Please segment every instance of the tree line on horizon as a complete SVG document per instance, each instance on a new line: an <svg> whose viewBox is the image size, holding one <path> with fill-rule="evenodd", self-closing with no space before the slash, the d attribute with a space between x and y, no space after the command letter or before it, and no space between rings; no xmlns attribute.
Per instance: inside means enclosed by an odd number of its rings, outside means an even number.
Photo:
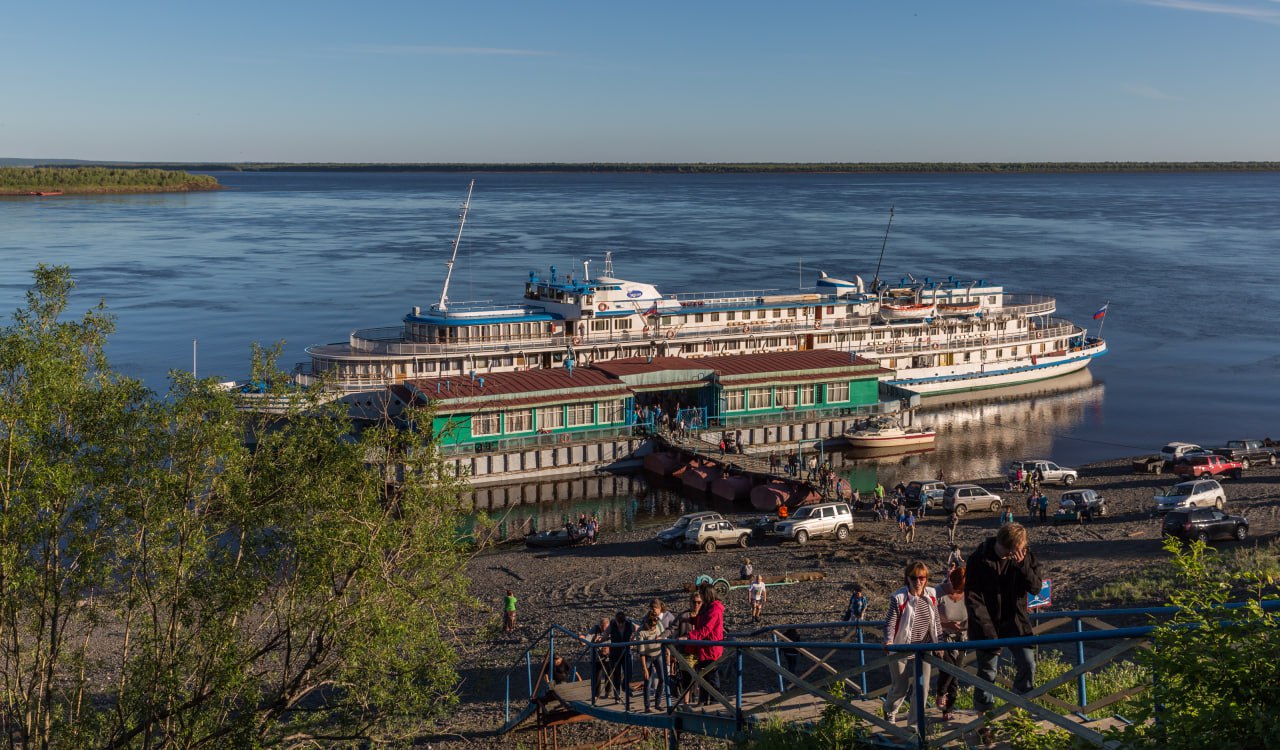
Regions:
<svg viewBox="0 0 1280 750"><path fill-rule="evenodd" d="M0 167L0 193L22 193L34 191L93 192L123 192L215 190L221 188L215 177L207 175L195 175L185 171L145 167L134 168L125 166L113 167L48 166L44 167Z"/></svg>

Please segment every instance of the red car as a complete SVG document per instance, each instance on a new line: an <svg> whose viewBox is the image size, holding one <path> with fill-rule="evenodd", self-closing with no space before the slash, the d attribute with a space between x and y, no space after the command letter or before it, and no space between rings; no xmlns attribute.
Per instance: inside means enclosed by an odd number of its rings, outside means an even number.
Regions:
<svg viewBox="0 0 1280 750"><path fill-rule="evenodd" d="M1194 478L1203 478L1227 475L1237 479L1241 477L1244 468L1240 462L1228 459L1218 455L1198 455L1189 458L1174 466L1174 473L1180 476Z"/></svg>

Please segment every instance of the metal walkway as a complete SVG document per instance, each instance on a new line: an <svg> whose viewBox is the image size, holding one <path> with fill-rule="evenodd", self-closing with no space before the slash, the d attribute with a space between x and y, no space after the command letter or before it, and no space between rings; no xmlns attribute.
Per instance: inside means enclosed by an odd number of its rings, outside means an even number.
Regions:
<svg viewBox="0 0 1280 750"><path fill-rule="evenodd" d="M1092 746L1109 747L1104 731L1128 723L1123 717L1108 715L1107 709L1146 690L1148 686L1134 686L1106 696L1089 696L1085 677L1150 646L1153 620L1170 616L1173 607L1032 614L1036 635L1002 640L892 646L887 652L880 643L881 621L781 625L727 637L722 658L698 672L679 656L678 647L708 642L657 640L673 656L672 689L654 712L645 712L639 673L627 673L621 697L604 697L604 677L590 678L595 649L610 645L593 643L556 625L534 641L507 675L506 719L498 734L509 732L535 717L540 746L558 746L557 729L565 723L593 720L665 733L669 748L677 748L683 732L732 740L768 723L812 727L833 704L857 718L870 730L869 743L888 748L978 746L980 731L1018 707L1045 727L1058 727ZM921 717L909 710L907 723L886 721L881 699L889 687L869 684L885 674L889 660L909 659L917 677L927 662L936 672L954 675L962 688L978 686L997 697L997 706L985 715L959 710L946 722L936 708L928 707ZM1006 677L988 683L966 668L975 650L1007 646L1051 647L1074 657L1074 667L1022 695L1016 694ZM554 684L547 676L557 653L576 666L580 679ZM935 651L955 649L960 644L970 657L957 667L934 655ZM917 681L907 703L927 705L927 689ZM699 688L711 697L709 705L696 706L690 695ZM1074 687L1073 700L1064 700L1049 692L1065 686ZM782 633L808 632L809 636L790 641ZM1280 599L1263 603L1268 610L1280 609ZM724 684L717 688L710 675L716 671ZM1118 627L1116 621L1148 624Z"/></svg>

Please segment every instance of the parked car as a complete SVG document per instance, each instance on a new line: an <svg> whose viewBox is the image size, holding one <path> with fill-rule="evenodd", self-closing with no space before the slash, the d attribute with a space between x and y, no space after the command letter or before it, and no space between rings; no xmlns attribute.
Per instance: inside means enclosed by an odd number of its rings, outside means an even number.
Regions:
<svg viewBox="0 0 1280 750"><path fill-rule="evenodd" d="M711 511L704 511L687 514L680 517L674 525L657 533L654 540L662 546L681 548L685 542L685 536L692 522L713 519L719 520L724 518L719 512Z"/></svg>
<svg viewBox="0 0 1280 750"><path fill-rule="evenodd" d="M908 483L905 490L905 494L908 501L908 506L913 508L918 506L921 493L926 497L926 508L932 509L941 503L947 487L946 482L935 480L916 480Z"/></svg>
<svg viewBox="0 0 1280 750"><path fill-rule="evenodd" d="M802 506L786 521L780 521L774 525L774 534L785 540L789 539L803 545L811 538L826 535L832 535L841 542L847 539L852 529L853 518L849 505L843 502L836 502Z"/></svg>
<svg viewBox="0 0 1280 750"><path fill-rule="evenodd" d="M1078 479L1078 470L1059 466L1055 462L1039 459L1025 459L1020 461L1016 461L1011 464L1010 470L1015 471L1020 468L1024 471L1025 475L1031 477L1038 469L1042 474L1044 483L1058 483L1070 486Z"/></svg>
<svg viewBox="0 0 1280 750"><path fill-rule="evenodd" d="M690 521L684 539L684 547L700 548L706 552L712 552L719 546L726 546L734 544L743 548L747 547L752 532L748 529L736 527L732 522L722 519L708 519Z"/></svg>
<svg viewBox="0 0 1280 750"><path fill-rule="evenodd" d="M1216 480L1208 479L1200 479L1177 484L1165 490L1162 494L1154 496L1155 513L1165 513L1179 509L1206 507L1223 508L1226 500L1224 491Z"/></svg>
<svg viewBox="0 0 1280 750"><path fill-rule="evenodd" d="M1243 540L1247 538L1249 526L1248 520L1240 516L1230 515L1217 508L1199 508L1171 511L1165 518L1162 525L1163 535L1178 537L1185 540L1197 539L1207 542L1213 539L1228 538Z"/></svg>
<svg viewBox="0 0 1280 750"><path fill-rule="evenodd" d="M1275 448L1267 445L1261 440L1228 440L1224 447L1212 449L1214 453L1235 461L1239 461L1244 470L1250 469L1252 465L1264 463L1275 466L1278 461Z"/></svg>
<svg viewBox="0 0 1280 750"><path fill-rule="evenodd" d="M999 512L1003 507L1005 503L1003 498L976 485L967 484L949 486L944 493L943 508L948 513L955 511L957 515L963 515L971 510L989 510L993 512Z"/></svg>
<svg viewBox="0 0 1280 750"><path fill-rule="evenodd" d="M1185 458L1188 454L1205 452L1199 445L1182 442L1170 442L1160 449L1160 454L1164 461L1165 468L1170 469Z"/></svg>
<svg viewBox="0 0 1280 750"><path fill-rule="evenodd" d="M1244 469L1241 463L1215 454L1206 455L1192 455L1174 466L1174 473L1182 477L1214 477L1226 475L1237 479L1241 477Z"/></svg>
<svg viewBox="0 0 1280 750"><path fill-rule="evenodd" d="M1059 504L1061 509L1077 513L1086 508L1095 516L1105 516L1107 512L1104 498L1093 489L1079 489L1061 493Z"/></svg>

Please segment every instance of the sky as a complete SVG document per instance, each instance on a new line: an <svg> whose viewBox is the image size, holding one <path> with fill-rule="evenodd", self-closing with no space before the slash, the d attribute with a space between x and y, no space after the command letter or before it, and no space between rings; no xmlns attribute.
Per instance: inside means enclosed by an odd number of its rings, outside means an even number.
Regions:
<svg viewBox="0 0 1280 750"><path fill-rule="evenodd" d="M79 0L13 2L4 3L0 48L0 157L130 161L303 162L729 162L1217 161L1280 160L1280 0L1161 0L802 2L739 0L612 2L501 0L438 1L224 0L206 3Z"/></svg>

